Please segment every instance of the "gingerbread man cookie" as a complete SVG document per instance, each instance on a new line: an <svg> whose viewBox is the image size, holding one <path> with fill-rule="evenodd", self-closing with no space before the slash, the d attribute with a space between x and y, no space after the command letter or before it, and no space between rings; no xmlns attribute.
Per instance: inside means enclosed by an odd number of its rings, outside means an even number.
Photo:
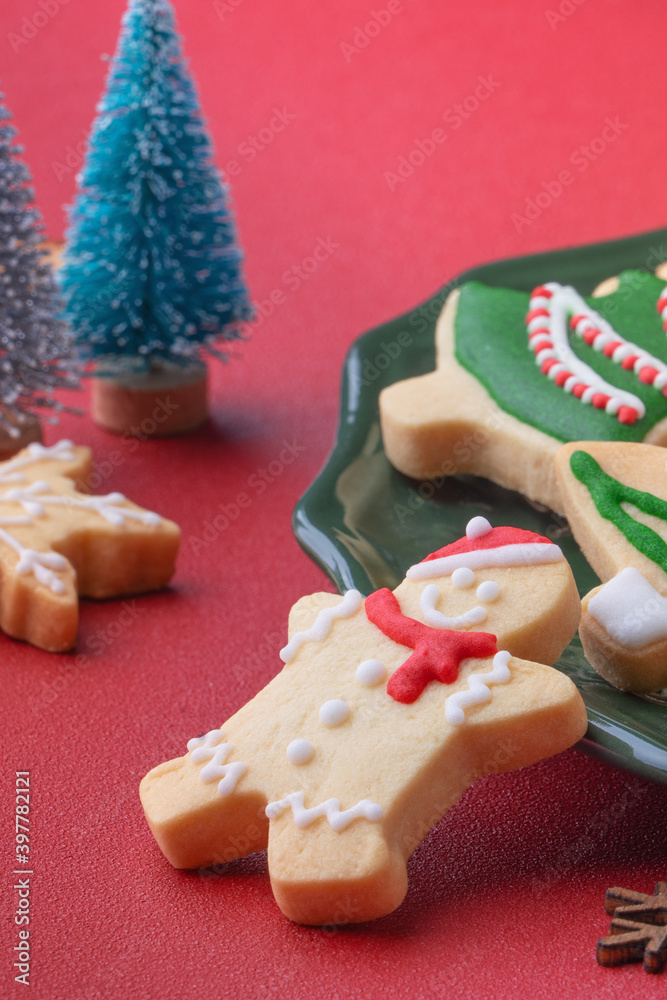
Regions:
<svg viewBox="0 0 667 1000"><path fill-rule="evenodd" d="M561 447L556 457L556 467L568 521L583 553L604 584L583 597L580 633L586 657L597 672L619 689L649 694L667 686L667 452L661 448L642 444L598 442L579 442Z"/></svg>
<svg viewBox="0 0 667 1000"><path fill-rule="evenodd" d="M49 651L65 651L75 645L78 622L78 595L101 598L140 593L160 588L168 582L173 573L180 537L178 525L131 503L120 492L94 497L76 490L74 480L85 482L92 470L90 450L64 440L49 448L35 443L0 465L0 566L3 580L0 598L0 627L5 633Z"/></svg>
<svg viewBox="0 0 667 1000"><path fill-rule="evenodd" d="M469 282L449 295L436 329L437 366L435 372L388 386L379 397L385 451L390 461L402 472L420 479L467 472L485 477L563 513L553 461L560 444L576 440L611 440L667 444L667 350L663 327L667 306L664 282L653 275L631 270L620 275L612 285L599 287L597 297L584 298L573 288L552 281L538 287L531 294Z"/></svg>
<svg viewBox="0 0 667 1000"><path fill-rule="evenodd" d="M394 592L384 588L364 598L354 589L342 596L318 594L300 599L289 616L289 641L280 654L286 666L270 684L223 725L189 741L186 755L157 766L142 781L140 793L147 820L163 853L176 868L206 867L266 847L273 892L284 915L306 925L365 921L389 913L402 902L407 886L406 861L422 838L479 775L521 767L573 745L586 731L586 715L581 697L567 676L541 663L553 663L576 631L580 605L571 571L558 546L531 531L492 527L480 516L468 524L467 535L412 566Z"/></svg>

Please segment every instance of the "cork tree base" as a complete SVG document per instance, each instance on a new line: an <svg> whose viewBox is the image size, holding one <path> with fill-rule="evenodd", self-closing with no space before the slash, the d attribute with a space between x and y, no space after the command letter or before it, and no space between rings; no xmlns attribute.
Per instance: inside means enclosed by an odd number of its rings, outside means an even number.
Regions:
<svg viewBox="0 0 667 1000"><path fill-rule="evenodd" d="M184 368L170 366L151 373L118 377L104 376L92 378L91 415L96 424L114 433L141 438L163 437L187 433L200 426L207 418L207 370L204 364Z"/></svg>
<svg viewBox="0 0 667 1000"><path fill-rule="evenodd" d="M36 418L30 417L18 428L19 434L15 437L10 435L4 428L0 428L0 461L5 461L13 457L16 453L30 444L37 442L41 443L42 439L42 431L40 422Z"/></svg>

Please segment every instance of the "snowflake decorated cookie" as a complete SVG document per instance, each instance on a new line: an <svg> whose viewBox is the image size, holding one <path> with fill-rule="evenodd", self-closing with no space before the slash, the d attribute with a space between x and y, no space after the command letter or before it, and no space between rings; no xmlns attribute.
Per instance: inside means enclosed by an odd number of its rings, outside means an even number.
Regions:
<svg viewBox="0 0 667 1000"><path fill-rule="evenodd" d="M47 448L35 442L11 459L0 464L0 570L3 582L0 597L0 627L6 634L49 651L65 651L75 645L78 623L78 596L105 598L148 591L164 587L172 575L180 538L178 525L132 503L118 492L96 497L77 491L75 481L84 483L92 471L90 450L65 440Z"/></svg>
<svg viewBox="0 0 667 1000"><path fill-rule="evenodd" d="M397 590L382 589L365 597L351 589L343 597L321 593L300 599L289 616L289 641L280 654L285 666L272 682L223 725L189 741L186 755L159 765L144 778L139 791L148 822L163 853L176 868L203 868L267 847L272 889L283 914L298 923L323 924L365 921L389 913L401 903L407 888L406 860L424 836L479 775L522 767L573 745L586 731L586 714L580 695L568 677L543 663L554 663L577 629L580 605L571 570L557 545L527 530L492 526L480 516L468 524L466 536L411 567Z"/></svg>
<svg viewBox="0 0 667 1000"><path fill-rule="evenodd" d="M597 672L619 689L649 694L667 686L667 453L663 448L642 444L598 442L579 442L561 447L555 459L566 514L576 540L603 584L583 597L580 633L586 657Z"/></svg>
<svg viewBox="0 0 667 1000"><path fill-rule="evenodd" d="M603 440L667 444L667 347L664 328L667 305L664 281L651 274L631 270L598 288L588 299L569 286L550 281L528 293L469 282L449 295L436 329L437 366L435 372L388 386L379 399L386 456L400 471L419 479L464 473L481 475L562 512L563 508L552 460L560 444L578 440Z"/></svg>

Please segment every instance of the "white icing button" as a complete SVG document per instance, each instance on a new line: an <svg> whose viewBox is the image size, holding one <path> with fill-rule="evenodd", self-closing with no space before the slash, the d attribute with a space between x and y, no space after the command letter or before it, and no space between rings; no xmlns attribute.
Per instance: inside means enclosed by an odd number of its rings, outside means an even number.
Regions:
<svg viewBox="0 0 667 1000"><path fill-rule="evenodd" d="M494 601L499 597L500 589L497 583L493 581L483 581L477 589L476 595L480 600L488 602Z"/></svg>
<svg viewBox="0 0 667 1000"><path fill-rule="evenodd" d="M492 527L489 521L485 518L481 516L476 516L469 521L466 528L466 535L468 539L474 539L485 535L491 531Z"/></svg>
<svg viewBox="0 0 667 1000"><path fill-rule="evenodd" d="M314 753L314 748L310 741L303 739L294 739L288 746L286 752L289 762L296 764L304 764L311 760Z"/></svg>
<svg viewBox="0 0 667 1000"><path fill-rule="evenodd" d="M334 727L339 725L346 720L350 712L349 706L343 700L337 699L333 699L324 703L319 710L319 717L321 722L328 727Z"/></svg>
<svg viewBox="0 0 667 1000"><path fill-rule="evenodd" d="M464 567L459 567L453 571L451 578L452 585L457 588L464 589L473 585L475 578L475 574L471 569Z"/></svg>
<svg viewBox="0 0 667 1000"><path fill-rule="evenodd" d="M384 664L380 661L376 659L368 659L359 664L356 671L356 678L358 682L367 687L373 687L385 680L387 674L387 670Z"/></svg>

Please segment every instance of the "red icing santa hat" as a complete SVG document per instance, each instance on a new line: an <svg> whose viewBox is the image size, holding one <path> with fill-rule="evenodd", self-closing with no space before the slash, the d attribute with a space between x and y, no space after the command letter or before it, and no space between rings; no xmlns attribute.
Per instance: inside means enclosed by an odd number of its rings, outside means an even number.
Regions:
<svg viewBox="0 0 667 1000"><path fill-rule="evenodd" d="M477 515L467 524L466 536L430 554L421 562L409 568L406 575L410 580L421 580L450 575L458 568L467 568L472 570L495 567L516 567L557 562L564 558L561 549L545 537L528 530L511 527L501 527L493 528L486 518Z"/></svg>

